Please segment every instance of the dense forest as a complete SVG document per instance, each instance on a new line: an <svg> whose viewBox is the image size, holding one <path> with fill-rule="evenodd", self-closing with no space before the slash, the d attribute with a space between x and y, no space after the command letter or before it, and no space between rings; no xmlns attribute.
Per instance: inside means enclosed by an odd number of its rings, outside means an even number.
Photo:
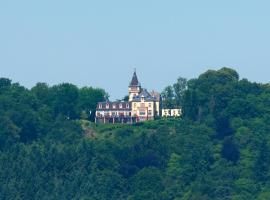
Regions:
<svg viewBox="0 0 270 200"><path fill-rule="evenodd" d="M169 118L130 125L96 125L92 123L97 102L107 99L108 95L103 89L88 87L80 88L68 83L52 86L39 82L35 87L28 89L6 78L0 78L0 199L6 200L23 199L27 200L38 199L127 200L260 200L270 200L270 84L253 83L245 79L240 79L238 74L235 70L228 68L223 68L219 70L209 70L195 79L187 80L180 77L174 85L166 87L162 94L166 106L173 107L182 106L183 116L179 118Z"/></svg>

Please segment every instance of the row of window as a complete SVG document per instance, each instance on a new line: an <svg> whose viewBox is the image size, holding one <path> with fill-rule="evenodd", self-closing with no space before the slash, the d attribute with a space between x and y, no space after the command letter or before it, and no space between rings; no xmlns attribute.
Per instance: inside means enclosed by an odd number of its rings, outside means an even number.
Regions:
<svg viewBox="0 0 270 200"><path fill-rule="evenodd" d="M146 106L145 103L134 103L134 106L135 108L141 106L139 107L144 107ZM130 104L124 104L120 103L119 106L120 109L124 108L128 108L126 109L130 108L129 105ZM115 109L117 108L117 105L116 104L112 104L112 108ZM111 108L110 107L110 104L106 104L105 107L107 109ZM101 104L99 104L99 109L102 109L103 107L103 105ZM152 103L148 103L148 107L152 107Z"/></svg>
<svg viewBox="0 0 270 200"><path fill-rule="evenodd" d="M120 109L125 108L129 108L129 104L124 104L120 103L119 106ZM106 104L105 108L106 106L106 109L108 109L110 108L110 104ZM115 109L116 109L116 104L112 104L112 108ZM99 103L99 109L102 109L103 108L101 103L100 105Z"/></svg>
<svg viewBox="0 0 270 200"><path fill-rule="evenodd" d="M162 109L162 116L181 116L181 109Z"/></svg>
<svg viewBox="0 0 270 200"><path fill-rule="evenodd" d="M134 103L134 107L140 106L141 107L145 107L145 103ZM152 103L148 103L148 107L151 107L152 105Z"/></svg>
<svg viewBox="0 0 270 200"><path fill-rule="evenodd" d="M97 117L110 116L130 116L133 114L130 112L98 112L96 113ZM146 115L146 111L140 111L139 114L139 116L144 116ZM152 110L148 110L148 116L152 116Z"/></svg>
<svg viewBox="0 0 270 200"><path fill-rule="evenodd" d="M146 114L146 112L144 111L140 111L139 114L141 116L145 116ZM148 116L151 116L152 114L152 110L148 110Z"/></svg>
<svg viewBox="0 0 270 200"><path fill-rule="evenodd" d="M96 113L97 117L110 116L131 116L131 112L98 112Z"/></svg>

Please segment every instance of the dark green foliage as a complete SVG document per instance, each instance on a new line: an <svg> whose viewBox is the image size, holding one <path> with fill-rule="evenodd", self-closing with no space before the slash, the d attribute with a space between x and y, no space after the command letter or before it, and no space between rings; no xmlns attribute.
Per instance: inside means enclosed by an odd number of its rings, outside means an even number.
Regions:
<svg viewBox="0 0 270 200"><path fill-rule="evenodd" d="M270 160L270 151L268 146L266 142L267 141L262 141L262 143L258 149L259 150L259 154L255 163L254 170L255 179L264 183L265 182L269 180Z"/></svg>
<svg viewBox="0 0 270 200"><path fill-rule="evenodd" d="M238 148L232 138L229 137L224 140L222 148L222 152L221 153L224 158L235 163L239 160L239 152Z"/></svg>
<svg viewBox="0 0 270 200"><path fill-rule="evenodd" d="M39 83L30 90L23 87L4 78L0 79L0 199L72 199L95 200L200 200L243 200L247 199L266 200L270 199L270 152L269 148L270 140L270 85L264 84L252 83L244 79L239 81L239 75L233 69L223 68L217 71L211 70L186 83L185 79L178 79L177 83L165 90L165 103L170 107L182 106L184 115L181 119L161 119L133 125L97 125L85 120L93 120L96 103L105 100L108 95L101 89L95 89L90 87L78 88L74 85L65 83L51 87L44 83ZM85 135L84 131L86 126L94 133L90 136Z"/></svg>
<svg viewBox="0 0 270 200"><path fill-rule="evenodd" d="M8 87L11 86L11 82L13 82L9 79L5 78L0 78L0 88L3 89Z"/></svg>
<svg viewBox="0 0 270 200"><path fill-rule="evenodd" d="M218 138L223 138L227 136L229 136L233 134L233 130L230 124L230 120L228 116L220 115L215 119L215 123L216 135Z"/></svg>

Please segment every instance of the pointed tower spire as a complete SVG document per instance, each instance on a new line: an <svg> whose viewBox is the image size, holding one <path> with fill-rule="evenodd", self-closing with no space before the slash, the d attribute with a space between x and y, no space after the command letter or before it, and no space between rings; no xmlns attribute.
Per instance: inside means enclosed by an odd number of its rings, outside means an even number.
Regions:
<svg viewBox="0 0 270 200"><path fill-rule="evenodd" d="M129 86L129 101L131 102L135 96L139 95L141 91L141 86L138 80L136 72L136 69L134 69L134 71L132 79Z"/></svg>
<svg viewBox="0 0 270 200"><path fill-rule="evenodd" d="M140 84L138 80L136 72L136 68L135 67L132 79L130 83L130 86L139 86Z"/></svg>

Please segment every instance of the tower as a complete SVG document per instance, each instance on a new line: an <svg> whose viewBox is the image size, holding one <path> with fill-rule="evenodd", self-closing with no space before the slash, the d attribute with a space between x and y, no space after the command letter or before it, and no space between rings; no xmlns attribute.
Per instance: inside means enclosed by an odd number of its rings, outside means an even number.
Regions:
<svg viewBox="0 0 270 200"><path fill-rule="evenodd" d="M136 70L134 70L133 76L129 86L129 101L132 101L134 96L136 96L140 94L141 90L141 86L139 82L137 77Z"/></svg>

